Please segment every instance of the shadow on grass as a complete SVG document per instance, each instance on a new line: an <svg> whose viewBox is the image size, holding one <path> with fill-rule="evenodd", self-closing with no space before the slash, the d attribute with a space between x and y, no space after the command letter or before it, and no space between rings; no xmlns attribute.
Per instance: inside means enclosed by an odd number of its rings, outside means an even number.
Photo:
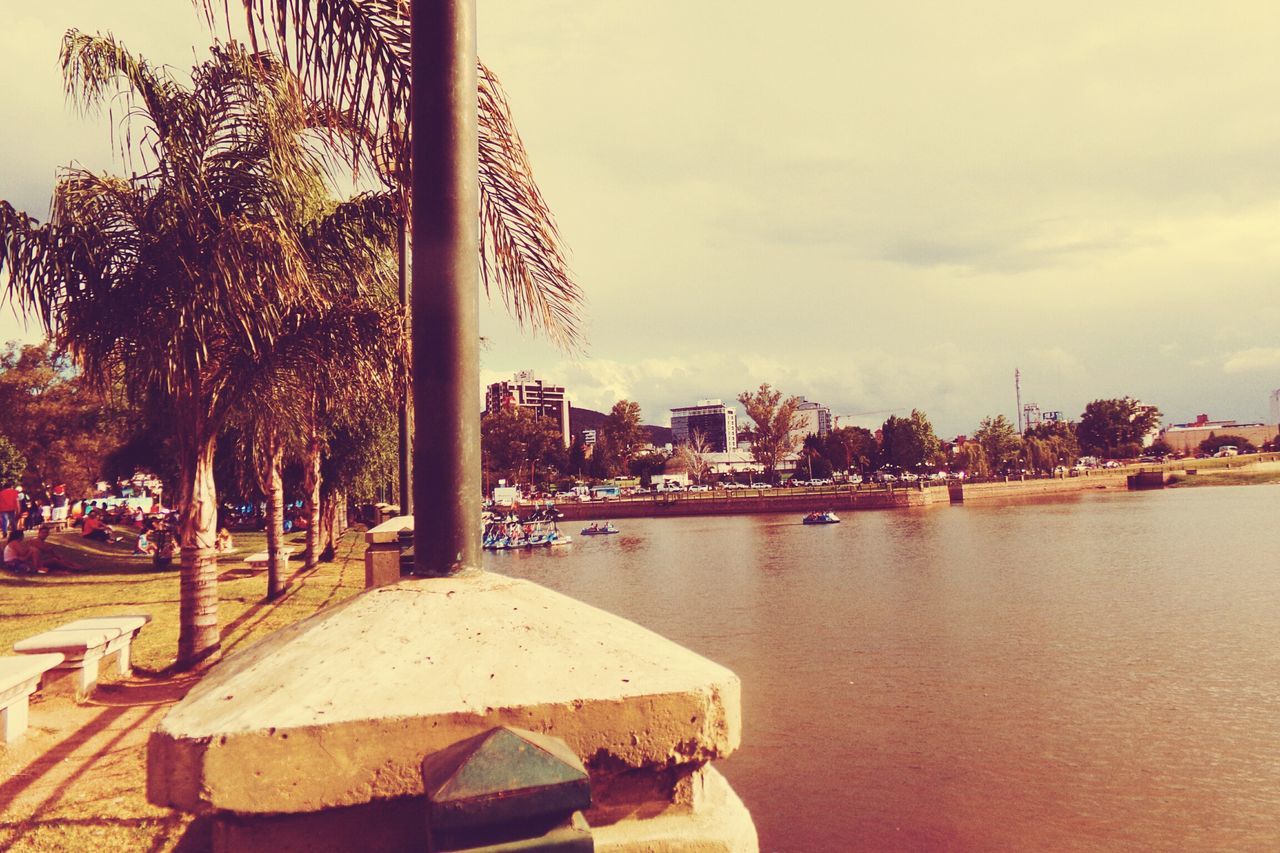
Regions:
<svg viewBox="0 0 1280 853"><path fill-rule="evenodd" d="M10 803L19 795L55 769L71 764L75 753L105 732L134 706L134 702L116 705L104 706L102 711L86 724L36 759L22 771L0 785L0 803ZM63 781L55 786L46 798L31 811L34 820L20 824L15 834L7 840L11 847L18 847L17 842L39 825L38 817L54 808L79 778L87 773L106 756L115 751L119 744L135 729L151 726L150 720L169 703L158 703L149 708L131 725L123 728L92 753L76 760L76 764Z"/></svg>

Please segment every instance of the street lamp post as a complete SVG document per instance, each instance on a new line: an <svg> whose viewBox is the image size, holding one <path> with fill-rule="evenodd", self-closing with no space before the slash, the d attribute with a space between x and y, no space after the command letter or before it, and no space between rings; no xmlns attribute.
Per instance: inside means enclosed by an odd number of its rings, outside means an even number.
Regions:
<svg viewBox="0 0 1280 853"><path fill-rule="evenodd" d="M478 158L475 0L435 0L411 4L412 46L412 312L414 421L413 486L415 574L443 577L480 566L480 486L479 381Z"/></svg>

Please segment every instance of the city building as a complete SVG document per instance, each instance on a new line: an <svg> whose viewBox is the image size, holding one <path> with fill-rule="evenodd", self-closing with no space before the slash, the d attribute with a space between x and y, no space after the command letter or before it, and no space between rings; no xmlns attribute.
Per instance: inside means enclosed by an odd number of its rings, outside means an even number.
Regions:
<svg viewBox="0 0 1280 853"><path fill-rule="evenodd" d="M790 432L794 447L799 447L807 436L814 435L824 438L830 433L832 426L832 417L830 408L821 404L804 399L797 408L793 422L799 425Z"/></svg>
<svg viewBox="0 0 1280 853"><path fill-rule="evenodd" d="M1259 447L1274 440L1277 434L1278 428L1276 424L1246 423L1238 423L1233 420L1210 420L1206 414L1200 414L1194 422L1172 425L1164 429L1161 436L1169 445L1173 452L1194 455L1198 450L1200 443L1212 436L1232 435L1241 437Z"/></svg>
<svg viewBox="0 0 1280 853"><path fill-rule="evenodd" d="M691 435L696 432L703 435L711 452L731 452L737 450L737 433L736 410L719 399L699 400L695 405L671 409L671 424L674 445L678 445L689 441Z"/></svg>
<svg viewBox="0 0 1280 853"><path fill-rule="evenodd" d="M518 408L530 410L536 418L549 418L557 423L565 448L570 446L570 403L564 386L548 384L538 378L533 371L522 371L515 374L512 380L489 384L486 394L485 413L492 413L508 408Z"/></svg>

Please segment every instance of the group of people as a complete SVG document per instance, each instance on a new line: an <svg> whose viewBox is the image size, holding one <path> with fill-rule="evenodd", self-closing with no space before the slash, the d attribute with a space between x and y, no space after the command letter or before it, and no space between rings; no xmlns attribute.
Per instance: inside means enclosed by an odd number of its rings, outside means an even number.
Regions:
<svg viewBox="0 0 1280 853"><path fill-rule="evenodd" d="M14 530L32 530L49 521L68 521L70 506L65 486L60 484L55 486L42 497L27 493L20 484L9 483L0 489L0 536L7 537Z"/></svg>

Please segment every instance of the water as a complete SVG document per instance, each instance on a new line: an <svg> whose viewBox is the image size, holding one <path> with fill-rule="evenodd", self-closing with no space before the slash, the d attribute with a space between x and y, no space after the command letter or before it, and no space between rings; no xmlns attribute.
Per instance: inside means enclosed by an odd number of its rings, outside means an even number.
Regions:
<svg viewBox="0 0 1280 853"><path fill-rule="evenodd" d="M486 565L495 571L528 578L638 622L734 670L743 680L745 730L743 748L719 765L753 813L764 850L995 849L1280 849L1280 566L1275 523L1280 487L1256 486L1088 495L1048 502L848 513L840 525L804 527L797 516L627 520L618 536L585 538L557 551L491 554Z"/></svg>

